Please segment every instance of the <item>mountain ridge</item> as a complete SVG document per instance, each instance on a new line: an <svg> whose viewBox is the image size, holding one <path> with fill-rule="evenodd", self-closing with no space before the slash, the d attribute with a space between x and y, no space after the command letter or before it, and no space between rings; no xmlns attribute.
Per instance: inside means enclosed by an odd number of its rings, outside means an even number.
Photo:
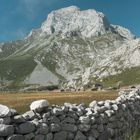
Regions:
<svg viewBox="0 0 140 140"><path fill-rule="evenodd" d="M106 77L120 74L129 68L134 68L140 66L140 53L139 49L140 45L140 39L136 38L129 30L120 26L110 24L107 18L103 13L92 10L86 10L82 11L78 8L74 6L69 6L71 7L64 8L51 12L48 16L47 20L42 24L41 28L33 30L30 33L24 40L7 43L0 44L0 74L1 88L14 87L14 88L19 87L23 89L26 87L31 87L34 85L42 86L49 85L59 85L59 87L68 87L81 88L84 86L92 85L97 82L106 81ZM123 79L119 79L115 84L121 80L123 83ZM38 77L32 75L37 75L38 73ZM44 77L42 76L44 73ZM44 81L43 83L40 81ZM21 87L18 85L22 85Z"/></svg>

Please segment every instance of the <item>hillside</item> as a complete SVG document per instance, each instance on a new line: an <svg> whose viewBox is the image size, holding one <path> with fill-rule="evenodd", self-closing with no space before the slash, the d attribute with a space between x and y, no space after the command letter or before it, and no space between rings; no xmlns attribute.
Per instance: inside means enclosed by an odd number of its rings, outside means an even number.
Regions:
<svg viewBox="0 0 140 140"><path fill-rule="evenodd" d="M64 8L51 12L48 16L47 20L42 24L41 28L32 30L28 36L23 40L4 43L0 43L0 88L4 90L8 89L9 90L24 89L40 87L40 86L57 85L61 88L73 87L74 88L80 88L88 86L91 86L95 83L102 81L105 87L113 86L120 82L124 85L128 85L139 84L140 80L139 76L140 74L140 39L135 37L129 30L120 26L116 25L112 25L104 14L91 9L82 11L78 8L74 6Z"/></svg>

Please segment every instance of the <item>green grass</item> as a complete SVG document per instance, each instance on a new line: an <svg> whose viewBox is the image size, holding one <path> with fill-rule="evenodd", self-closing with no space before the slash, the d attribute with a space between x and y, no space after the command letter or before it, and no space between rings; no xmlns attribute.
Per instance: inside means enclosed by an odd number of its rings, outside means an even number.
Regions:
<svg viewBox="0 0 140 140"><path fill-rule="evenodd" d="M20 82L24 80L24 78L30 74L33 70L35 68L36 64L31 56L21 56L17 58L17 57L10 58L5 60L0 60L0 75L1 79L5 79L11 81L9 80L13 80L12 84L10 85L11 89L12 87L15 88L14 86L19 84Z"/></svg>
<svg viewBox="0 0 140 140"><path fill-rule="evenodd" d="M117 83L120 82L122 83L122 86L127 86L131 85L140 84L140 67L132 67L134 68L124 70L121 74L113 75L115 76L110 76L106 78L103 79L103 84L107 87L112 86L116 86Z"/></svg>

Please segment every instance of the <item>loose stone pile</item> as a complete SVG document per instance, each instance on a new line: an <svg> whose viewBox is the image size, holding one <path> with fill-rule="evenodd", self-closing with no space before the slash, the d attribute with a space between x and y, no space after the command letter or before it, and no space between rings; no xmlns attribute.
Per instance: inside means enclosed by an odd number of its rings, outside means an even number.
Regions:
<svg viewBox="0 0 140 140"><path fill-rule="evenodd" d="M4 105L0 105L0 140L123 140L129 131L137 127L140 123L140 94L139 90L135 90L128 93L124 92L115 100L109 101L111 100L102 101L98 102L94 101L87 107L83 104L78 105L74 104L66 103L62 106L55 105L49 106L48 100L41 100L33 102L30 107L31 110L21 115L18 114L14 109L10 109Z"/></svg>

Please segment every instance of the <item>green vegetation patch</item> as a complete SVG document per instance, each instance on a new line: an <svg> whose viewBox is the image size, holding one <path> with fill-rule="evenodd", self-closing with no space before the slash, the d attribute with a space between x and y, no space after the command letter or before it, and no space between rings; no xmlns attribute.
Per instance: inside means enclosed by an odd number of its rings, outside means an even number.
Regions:
<svg viewBox="0 0 140 140"><path fill-rule="evenodd" d="M34 62L34 59L30 56L18 56L20 57L15 57L4 60L0 60L0 76L1 80L5 80L6 78L6 80L13 81L13 84L17 84L30 74L34 69L36 66L36 62Z"/></svg>
<svg viewBox="0 0 140 140"><path fill-rule="evenodd" d="M135 84L140 84L140 67L132 67L134 68L126 69L120 74L115 75L107 77L103 79L103 82L106 87L113 86L114 86L119 82L121 82L122 86L127 86Z"/></svg>

